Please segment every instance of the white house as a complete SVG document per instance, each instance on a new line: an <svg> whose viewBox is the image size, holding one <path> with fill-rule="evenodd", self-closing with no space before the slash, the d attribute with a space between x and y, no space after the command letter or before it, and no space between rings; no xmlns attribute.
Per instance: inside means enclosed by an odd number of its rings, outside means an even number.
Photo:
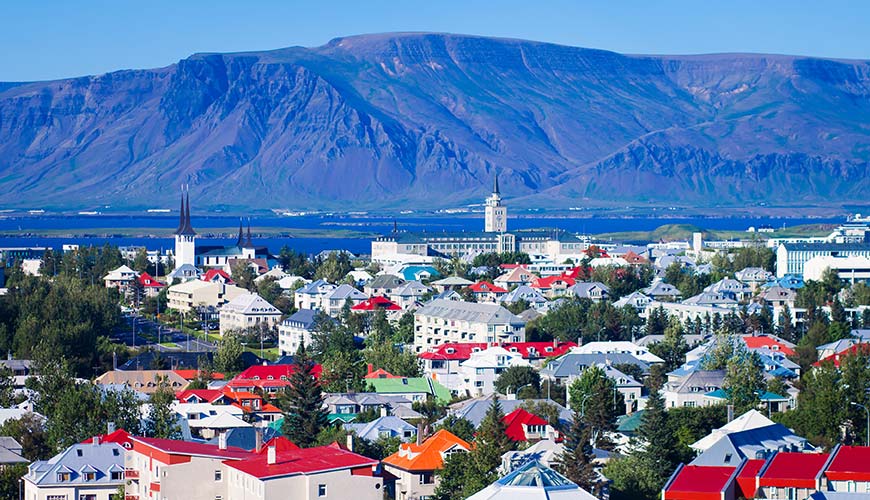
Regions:
<svg viewBox="0 0 870 500"><path fill-rule="evenodd" d="M220 310L220 334L222 335L231 330L242 330L264 324L270 328L277 325L282 315L281 311L257 294L249 293L237 297L222 306Z"/></svg>
<svg viewBox="0 0 870 500"><path fill-rule="evenodd" d="M459 365L460 379L462 386L457 389L472 397L489 395L495 392L494 382L504 370L513 366L532 366L529 362L523 358L519 352L511 352L501 347L491 347L478 352L472 352L470 358ZM448 387L453 391L453 387Z"/></svg>
<svg viewBox="0 0 870 500"><path fill-rule="evenodd" d="M616 353L629 354L642 361L649 364L659 363L663 363L664 360L653 354L646 348L627 341L602 341L598 342L591 342L584 345L575 347L571 349L571 353L584 354L605 354Z"/></svg>

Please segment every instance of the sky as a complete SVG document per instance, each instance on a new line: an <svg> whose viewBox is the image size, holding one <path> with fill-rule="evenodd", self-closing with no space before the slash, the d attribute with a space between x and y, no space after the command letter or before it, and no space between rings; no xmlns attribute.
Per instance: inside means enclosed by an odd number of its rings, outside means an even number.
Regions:
<svg viewBox="0 0 870 500"><path fill-rule="evenodd" d="M197 52L228 52L272 49L290 46L319 46L338 36L398 31L432 31L528 39L638 54L689 54L723 52L776 53L838 58L870 59L870 0L728 0L602 0L595 2L576 0L432 0L425 2L413 0L228 1L220 0L148 0L140 2L121 0L6 0L0 9L0 81L32 81L96 74L123 69L164 67Z"/></svg>

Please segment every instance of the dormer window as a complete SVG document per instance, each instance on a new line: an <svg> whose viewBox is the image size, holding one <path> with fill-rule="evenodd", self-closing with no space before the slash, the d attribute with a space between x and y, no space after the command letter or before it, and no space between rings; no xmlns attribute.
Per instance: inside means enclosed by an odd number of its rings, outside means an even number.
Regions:
<svg viewBox="0 0 870 500"><path fill-rule="evenodd" d="M455 353L455 349L453 348L448 348L444 351L448 354L453 354Z"/></svg>
<svg viewBox="0 0 870 500"><path fill-rule="evenodd" d="M83 476L85 481L94 481L96 478L96 473L94 472L84 472Z"/></svg>
<svg viewBox="0 0 870 500"><path fill-rule="evenodd" d="M71 480L71 474L68 472L59 472L57 475L57 481L60 482L66 482Z"/></svg>

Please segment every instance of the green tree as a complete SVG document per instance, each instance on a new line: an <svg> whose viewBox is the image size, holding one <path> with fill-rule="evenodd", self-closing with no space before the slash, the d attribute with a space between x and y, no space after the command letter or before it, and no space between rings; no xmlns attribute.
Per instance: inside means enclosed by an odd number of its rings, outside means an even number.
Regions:
<svg viewBox="0 0 870 500"><path fill-rule="evenodd" d="M684 338L684 332L682 326L677 318L672 318L668 326L664 331L664 337L662 341L651 344L649 348L650 352L660 357L664 360L667 371L671 371L682 365L685 361L685 355L689 351L689 347Z"/></svg>
<svg viewBox="0 0 870 500"><path fill-rule="evenodd" d="M541 380L539 372L530 366L510 366L501 373L495 381L495 390L502 394L508 395L513 393L518 396L518 399L524 399L538 397L540 392L540 382Z"/></svg>
<svg viewBox="0 0 870 500"><path fill-rule="evenodd" d="M654 500L660 497L662 485L655 471L655 465L650 463L648 455L640 453L636 453L609 461L602 473L612 481L610 499L615 500Z"/></svg>
<svg viewBox="0 0 870 500"><path fill-rule="evenodd" d="M248 261L244 260L238 260L231 265L231 276L236 285L249 291L253 292L257 289L254 281L257 276L256 272L252 268Z"/></svg>
<svg viewBox="0 0 870 500"><path fill-rule="evenodd" d="M27 475L28 469L27 464L11 464L0 468L0 498L12 499L19 498L19 482L23 476Z"/></svg>
<svg viewBox="0 0 870 500"><path fill-rule="evenodd" d="M624 412L624 403L623 396L616 389L615 383L607 377L603 369L597 366L590 366L569 386L569 395L570 405L572 410L581 412L585 421L590 427L593 445L598 447L602 444L605 433L615 430L616 418Z"/></svg>
<svg viewBox="0 0 870 500"><path fill-rule="evenodd" d="M216 371L226 374L232 374L237 373L243 368L242 356L244 349L236 335L232 334L226 334L218 343L218 347L213 359L214 367Z"/></svg>
<svg viewBox="0 0 870 500"><path fill-rule="evenodd" d="M564 437L564 450L556 459L556 470L564 475L573 482L585 490L595 495L599 493L601 485L598 479L598 475L594 469L594 459L593 448L591 444L591 430L577 411L575 412L572 425Z"/></svg>
<svg viewBox="0 0 870 500"><path fill-rule="evenodd" d="M314 374L315 363L308 355L303 344L299 348L294 358L293 371L289 379L290 385L280 400L281 405L285 415L282 429L285 435L298 446L307 447L311 446L319 432L328 425L327 412L323 407L323 399L321 386Z"/></svg>
<svg viewBox="0 0 870 500"><path fill-rule="evenodd" d="M641 424L638 430L638 436L645 443L642 453L645 457L644 463L651 467L653 475L659 484L664 484L676 466L676 443L675 438L668 425L668 415L665 409L664 399L658 391L652 391L649 396L648 401L641 419Z"/></svg>
<svg viewBox="0 0 870 500"><path fill-rule="evenodd" d="M0 435L12 437L22 445L22 456L30 461L43 460L51 457L53 450L49 442L45 427L45 419L33 413L28 412L18 419L11 419L6 421L0 428Z"/></svg>
<svg viewBox="0 0 870 500"><path fill-rule="evenodd" d="M758 354L743 347L739 349L727 362L724 383L724 387L728 394L729 401L738 413L742 413L751 409L757 408L760 402L759 394L765 387L761 360Z"/></svg>
<svg viewBox="0 0 870 500"><path fill-rule="evenodd" d="M147 436L165 439L181 439L181 429L178 423L178 416L172 408L172 404L175 400L175 396L168 382L165 378L160 378L158 382L157 390L152 393L149 398L150 409L147 422L145 426L145 431Z"/></svg>
<svg viewBox="0 0 870 500"><path fill-rule="evenodd" d="M453 415L447 415L435 429L435 431L442 430L447 430L461 439L470 442L474 439L475 429L472 423L467 419Z"/></svg>
<svg viewBox="0 0 870 500"><path fill-rule="evenodd" d="M473 459L470 453L462 452L457 452L449 455L445 460L441 469L435 470L439 480L433 496L434 500L465 500L477 491L471 491L476 485L468 485L469 481L469 476L473 473L474 467Z"/></svg>
<svg viewBox="0 0 870 500"><path fill-rule="evenodd" d="M144 247L139 249L134 258L131 266L136 272L141 273L146 272L150 264L148 258L147 252Z"/></svg>
<svg viewBox="0 0 870 500"><path fill-rule="evenodd" d="M345 252L331 252L324 260L317 265L314 277L316 279L323 279L331 283L336 283L342 280L353 268L350 258Z"/></svg>

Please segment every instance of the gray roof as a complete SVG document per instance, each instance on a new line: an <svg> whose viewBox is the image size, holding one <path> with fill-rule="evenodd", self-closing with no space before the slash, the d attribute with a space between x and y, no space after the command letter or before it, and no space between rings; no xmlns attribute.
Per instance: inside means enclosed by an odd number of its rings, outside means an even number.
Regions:
<svg viewBox="0 0 870 500"><path fill-rule="evenodd" d="M641 291L646 295L654 298L657 297L673 297L680 296L681 292L677 288L670 284L661 281L657 281L650 286Z"/></svg>
<svg viewBox="0 0 870 500"><path fill-rule="evenodd" d="M350 285L346 284L342 284L337 287L327 296L329 300L345 300L352 299L364 300L368 298L368 296Z"/></svg>
<svg viewBox="0 0 870 500"><path fill-rule="evenodd" d="M644 308L652 302L652 298L638 291L635 291L628 295L621 298L613 303L614 307L619 308L623 307L627 305L639 309Z"/></svg>
<svg viewBox="0 0 870 500"><path fill-rule="evenodd" d="M678 393L695 392L700 392L691 390L692 387L701 387L703 392L709 392L714 388L718 389L723 387L725 375L725 370L695 370L680 380L673 382L668 382L666 385L667 390Z"/></svg>
<svg viewBox="0 0 870 500"><path fill-rule="evenodd" d="M358 437L371 441L376 441L385 432L389 432L391 437L399 437L404 440L409 439L416 434L416 427L408 423L396 416L384 416L367 423L354 423L344 424L344 428L355 432ZM412 432L406 439L405 432Z"/></svg>
<svg viewBox="0 0 870 500"><path fill-rule="evenodd" d="M300 288L295 291L296 294L316 295L320 295L320 288L326 286L335 288L335 286L322 279L319 279L304 285Z"/></svg>
<svg viewBox="0 0 870 500"><path fill-rule="evenodd" d="M383 275L378 275L366 284L366 288L382 289L393 289L405 283L404 278L389 274L385 274Z"/></svg>
<svg viewBox="0 0 870 500"><path fill-rule="evenodd" d="M521 285L508 293L500 297L499 301L503 303L512 303L524 300L532 304L544 303L548 301L539 291L526 285Z"/></svg>
<svg viewBox="0 0 870 500"><path fill-rule="evenodd" d="M315 323L315 319L317 315L317 311L309 309L300 309L289 317L285 319L283 323L286 325L305 330L312 330Z"/></svg>
<svg viewBox="0 0 870 500"><path fill-rule="evenodd" d="M88 472L96 472L95 480L87 481L87 485L119 485L124 484L124 447L116 443L105 443L95 444L74 444L48 461L38 461L31 464L27 473L24 477L25 480L40 486L57 485L79 485L86 484L84 474ZM58 482L58 473L70 473L70 481ZM121 479L111 480L111 472L121 472Z"/></svg>
<svg viewBox="0 0 870 500"><path fill-rule="evenodd" d="M689 305L733 305L738 304L736 300L732 298L730 293L720 292L708 292L706 291L685 300L681 303Z"/></svg>
<svg viewBox="0 0 870 500"><path fill-rule="evenodd" d="M438 299L430 302L418 310L417 314L447 319L492 324L508 324L522 326L526 323L520 318L498 304L488 303L476 303Z"/></svg>
<svg viewBox="0 0 870 500"><path fill-rule="evenodd" d="M805 251L830 252L870 251L870 243L783 243L780 245L791 251Z"/></svg>
<svg viewBox="0 0 870 500"><path fill-rule="evenodd" d="M477 429L486 414L492 403L493 394L486 396L464 401L451 406L449 413L457 417L466 419ZM565 423L570 423L573 418L572 412L566 408L551 400L541 399L514 400L504 399L500 399L499 402L504 414L508 414L521 406L526 402L546 402L555 406L559 409L559 420Z"/></svg>
<svg viewBox="0 0 870 500"><path fill-rule="evenodd" d="M282 435L280 431L269 427L258 428L250 427L238 427L225 430L227 446L236 447L248 450L256 450L256 432L259 430L262 434L262 442L267 442L274 438ZM207 442L210 444L219 444L219 438L215 437Z"/></svg>
<svg viewBox="0 0 870 500"><path fill-rule="evenodd" d="M577 282L576 284L569 288L578 298L589 298L589 292L595 288L598 288L602 290L602 295L606 296L610 294L610 291L608 287L602 283L598 282Z"/></svg>
<svg viewBox="0 0 870 500"><path fill-rule="evenodd" d="M624 353L593 353L587 354L573 353L569 353L549 363L546 367L541 370L541 374L551 377L560 378L566 378L580 375L587 367L609 363L613 365L622 364L632 364L640 367L645 374L649 371L649 364L636 358L633 355Z"/></svg>
<svg viewBox="0 0 870 500"><path fill-rule="evenodd" d="M416 297L421 296L430 291L429 287L425 286L419 281L409 281L393 289L392 294L405 297Z"/></svg>
<svg viewBox="0 0 870 500"><path fill-rule="evenodd" d="M734 465L738 464L742 458L753 459L761 459L766 458L776 451L792 451L797 452L812 451L812 446L808 444L806 439L796 435L780 423L768 426L727 434L693 460L690 465L709 465L713 466Z"/></svg>

